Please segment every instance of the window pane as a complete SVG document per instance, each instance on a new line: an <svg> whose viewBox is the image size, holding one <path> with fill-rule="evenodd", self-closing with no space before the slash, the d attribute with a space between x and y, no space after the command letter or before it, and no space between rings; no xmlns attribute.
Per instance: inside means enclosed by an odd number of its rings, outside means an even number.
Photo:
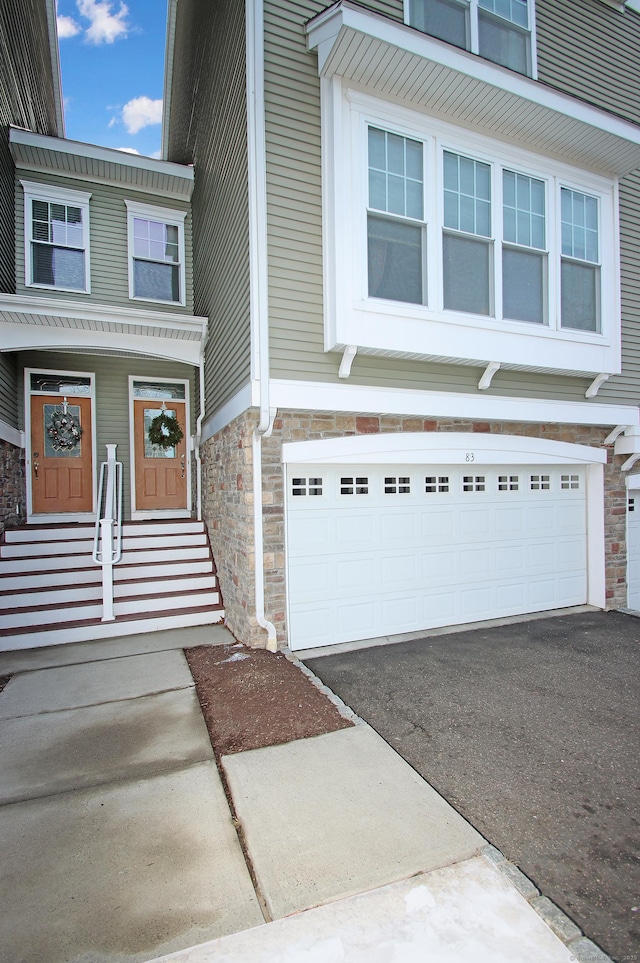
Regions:
<svg viewBox="0 0 640 963"><path fill-rule="evenodd" d="M469 49L468 34L468 4L454 0L411 0L410 9L410 21L412 26L430 35L465 49Z"/></svg>
<svg viewBox="0 0 640 963"><path fill-rule="evenodd" d="M503 317L510 319L534 323L545 323L544 307L546 302L546 259L544 255L522 250L503 248Z"/></svg>
<svg viewBox="0 0 640 963"><path fill-rule="evenodd" d="M562 187L561 192L562 231L562 255L596 263L598 259L598 203L596 198Z"/></svg>
<svg viewBox="0 0 640 963"><path fill-rule="evenodd" d="M374 128L369 128L369 207L395 214L421 220L423 216L423 152L422 143Z"/></svg>
<svg viewBox="0 0 640 963"><path fill-rule="evenodd" d="M544 182L516 172L505 170L503 174L503 234L505 242L542 249L545 247L544 192Z"/></svg>
<svg viewBox="0 0 640 963"><path fill-rule="evenodd" d="M443 240L444 308L484 315L491 315L491 245L486 242L445 234Z"/></svg>
<svg viewBox="0 0 640 963"><path fill-rule="evenodd" d="M33 283L42 284L79 290L85 290L84 252L67 248L63 248L33 243Z"/></svg>
<svg viewBox="0 0 640 963"><path fill-rule="evenodd" d="M167 264L134 259L134 296L137 297L176 302L180 301L179 284L179 269L177 265Z"/></svg>
<svg viewBox="0 0 640 963"><path fill-rule="evenodd" d="M494 13L511 22L524 27L528 26L527 0L479 0L479 6Z"/></svg>
<svg viewBox="0 0 640 963"><path fill-rule="evenodd" d="M479 49L480 55L494 62L525 75L529 75L529 55L530 37L529 33L508 25L505 21L501 21L490 16L484 16L478 13Z"/></svg>
<svg viewBox="0 0 640 963"><path fill-rule="evenodd" d="M562 327L592 331L599 331L599 268L585 263L579 263L563 260L561 266L561 319Z"/></svg>
<svg viewBox="0 0 640 963"><path fill-rule="evenodd" d="M490 165L445 151L443 160L444 166L444 195L445 227L487 237L491 235L490 169Z"/></svg>
<svg viewBox="0 0 640 963"><path fill-rule="evenodd" d="M368 258L369 296L415 303L423 303L423 229L417 226L368 215Z"/></svg>

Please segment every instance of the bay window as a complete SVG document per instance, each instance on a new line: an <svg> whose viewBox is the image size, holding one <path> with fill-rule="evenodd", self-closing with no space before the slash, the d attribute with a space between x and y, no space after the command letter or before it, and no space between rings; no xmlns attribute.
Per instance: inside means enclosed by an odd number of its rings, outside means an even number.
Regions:
<svg viewBox="0 0 640 963"><path fill-rule="evenodd" d="M506 318L541 324L547 321L547 273L545 204L545 181L510 170L503 170L503 246L502 251L503 313Z"/></svg>
<svg viewBox="0 0 640 963"><path fill-rule="evenodd" d="M596 198L574 190L561 188L561 255L561 318L563 327L595 331L599 329L599 281L598 202Z"/></svg>
<svg viewBox="0 0 640 963"><path fill-rule="evenodd" d="M533 70L533 27L534 19L533 0L406 0L406 22L411 26L427 34L479 55L493 62L531 77Z"/></svg>
<svg viewBox="0 0 640 963"><path fill-rule="evenodd" d="M443 255L443 282L444 308L484 315L493 314L491 282L493 257L491 237L491 167L486 164L445 150L443 161L444 205Z"/></svg>

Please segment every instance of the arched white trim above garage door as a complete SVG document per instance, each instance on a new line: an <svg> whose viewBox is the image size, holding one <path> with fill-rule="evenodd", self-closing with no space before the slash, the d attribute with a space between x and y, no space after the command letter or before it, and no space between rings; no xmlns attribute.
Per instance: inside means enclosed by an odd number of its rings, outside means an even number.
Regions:
<svg viewBox="0 0 640 963"><path fill-rule="evenodd" d="M399 462L407 464L462 464L474 462L488 465L511 464L606 464L607 452L599 448L524 436L468 432L404 432L353 436L282 444L282 458L284 463L301 464L351 464L355 462L365 464L391 464Z"/></svg>

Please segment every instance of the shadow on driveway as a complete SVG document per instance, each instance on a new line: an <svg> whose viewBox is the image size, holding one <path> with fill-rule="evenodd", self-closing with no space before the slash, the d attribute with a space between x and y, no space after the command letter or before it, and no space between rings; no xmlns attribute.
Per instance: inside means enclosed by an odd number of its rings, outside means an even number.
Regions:
<svg viewBox="0 0 640 963"><path fill-rule="evenodd" d="M617 960L640 960L640 885L637 806L637 791L640 784L638 724L638 666L640 619L619 613L590 613L563 616L433 637L305 660L307 665L411 764L492 843L513 861L605 951Z"/></svg>

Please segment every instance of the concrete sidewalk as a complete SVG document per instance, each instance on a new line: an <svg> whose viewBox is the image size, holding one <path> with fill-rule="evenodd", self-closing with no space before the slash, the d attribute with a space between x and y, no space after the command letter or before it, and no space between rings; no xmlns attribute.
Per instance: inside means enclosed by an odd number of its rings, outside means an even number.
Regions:
<svg viewBox="0 0 640 963"><path fill-rule="evenodd" d="M152 959L241 963L424 960L490 963L568 963L577 956L548 927L524 897L499 869L483 854L486 841L370 728L363 724L315 738L223 757L224 773L242 831L247 860L243 854L181 647L206 643L231 644L233 640L222 627L203 627L0 656L0 675L16 673L0 696L0 939L2 957L15 963L136 963Z"/></svg>

